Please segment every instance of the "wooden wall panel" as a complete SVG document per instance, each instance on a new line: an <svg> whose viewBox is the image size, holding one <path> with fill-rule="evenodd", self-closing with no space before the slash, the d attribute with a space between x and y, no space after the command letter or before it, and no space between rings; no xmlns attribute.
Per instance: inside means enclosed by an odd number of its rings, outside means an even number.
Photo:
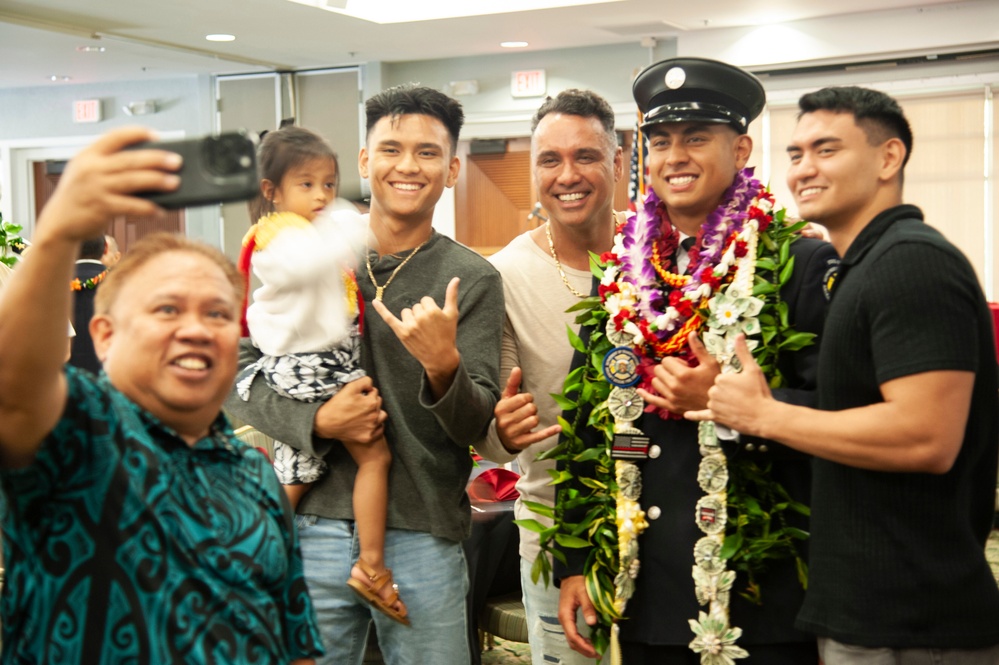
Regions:
<svg viewBox="0 0 999 665"><path fill-rule="evenodd" d="M455 190L456 206L456 239L487 256L499 250L518 235L537 226L538 220L527 219L537 200L531 169L529 137L507 139L507 152L500 154L487 154L471 155L468 141L459 142L458 153L462 165ZM615 188L614 206L616 210L626 210L628 206L628 182L632 132L621 132L625 173Z"/></svg>
<svg viewBox="0 0 999 665"><path fill-rule="evenodd" d="M533 206L533 195L531 190L530 153L516 145L509 151L501 154L473 155L469 153L467 143L458 148L462 166L456 188L456 239L485 255L491 254L504 246L516 236L530 228L527 217Z"/></svg>

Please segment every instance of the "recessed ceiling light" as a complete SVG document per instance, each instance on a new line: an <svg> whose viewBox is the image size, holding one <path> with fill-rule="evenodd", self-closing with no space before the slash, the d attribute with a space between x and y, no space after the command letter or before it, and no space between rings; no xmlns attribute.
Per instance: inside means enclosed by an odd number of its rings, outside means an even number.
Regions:
<svg viewBox="0 0 999 665"><path fill-rule="evenodd" d="M51 75L49 78L50 81L57 82L67 82L71 80L71 77L66 75Z"/></svg>
<svg viewBox="0 0 999 665"><path fill-rule="evenodd" d="M77 52L94 53L102 53L106 51L106 47L102 46L96 46L89 45L85 46L80 46L76 47Z"/></svg>
<svg viewBox="0 0 999 665"><path fill-rule="evenodd" d="M218 34L210 34L206 35L206 40L216 42L230 42L236 39L235 35L220 33Z"/></svg>
<svg viewBox="0 0 999 665"><path fill-rule="evenodd" d="M500 46L506 48L524 48L528 46L528 42L524 41L505 41L500 43Z"/></svg>

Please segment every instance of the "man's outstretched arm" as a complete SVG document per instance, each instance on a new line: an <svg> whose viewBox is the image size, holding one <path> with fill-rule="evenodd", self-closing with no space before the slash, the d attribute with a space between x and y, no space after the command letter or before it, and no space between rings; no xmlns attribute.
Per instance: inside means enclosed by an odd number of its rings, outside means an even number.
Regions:
<svg viewBox="0 0 999 665"><path fill-rule="evenodd" d="M824 411L777 402L772 395L742 336L735 346L745 369L740 374L720 374L709 392L708 409L684 414L692 420L714 420L740 431L775 440L803 452L835 462L864 469L900 472L947 473L960 451L971 402L974 374L966 371L935 371L918 373L887 381L880 386L883 402L840 411Z"/></svg>
<svg viewBox="0 0 999 665"><path fill-rule="evenodd" d="M70 283L80 242L104 234L110 218L120 215L149 216L161 213L160 208L148 200L134 196L137 191L168 191L179 186L179 178L174 173L180 166L180 156L160 150L122 151L125 146L155 138L151 131L133 126L109 132L74 157L65 171L56 190L39 217L32 248L11 279L0 300L0 465L18 468L31 463L42 440L56 424L64 406L67 390L63 368L71 300ZM76 322L81 327L89 322Z"/></svg>

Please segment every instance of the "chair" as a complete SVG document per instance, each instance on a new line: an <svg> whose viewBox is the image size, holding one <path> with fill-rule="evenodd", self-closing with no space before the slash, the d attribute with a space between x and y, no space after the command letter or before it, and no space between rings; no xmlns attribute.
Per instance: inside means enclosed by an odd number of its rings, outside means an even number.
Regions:
<svg viewBox="0 0 999 665"><path fill-rule="evenodd" d="M268 459L273 459L274 441L271 437L263 433L249 425L245 425L234 430L234 435L242 441L253 447L260 449L266 453Z"/></svg>
<svg viewBox="0 0 999 665"><path fill-rule="evenodd" d="M490 648L494 647L493 636L512 642L528 643L528 632L525 611L521 597L521 592L518 591L488 599L479 619L479 628L482 635L485 648Z"/></svg>

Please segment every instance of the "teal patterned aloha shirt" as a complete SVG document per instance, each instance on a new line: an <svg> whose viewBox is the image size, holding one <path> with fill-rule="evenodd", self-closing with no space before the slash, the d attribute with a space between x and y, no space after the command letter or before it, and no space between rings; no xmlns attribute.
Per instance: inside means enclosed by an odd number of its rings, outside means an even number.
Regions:
<svg viewBox="0 0 999 665"><path fill-rule="evenodd" d="M114 388L103 373L99 379L68 366L69 393L65 413L28 468L0 472L4 559L7 573L1 600L3 663L62 664L282 663L323 653L313 607L306 588L292 513L266 457L235 439L226 418L220 415L208 436L191 446Z"/></svg>

